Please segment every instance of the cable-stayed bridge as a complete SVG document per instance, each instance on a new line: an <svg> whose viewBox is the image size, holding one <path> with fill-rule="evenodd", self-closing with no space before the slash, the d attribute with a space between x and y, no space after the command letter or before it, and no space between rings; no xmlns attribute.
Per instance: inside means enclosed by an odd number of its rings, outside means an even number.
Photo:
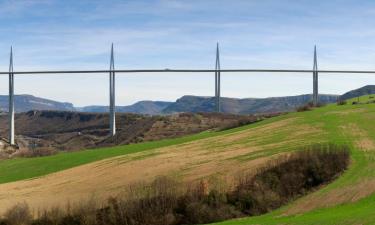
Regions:
<svg viewBox="0 0 375 225"><path fill-rule="evenodd" d="M297 73L307 75L312 75L313 79L313 96L312 100L314 105L319 104L318 90L319 84L318 74L375 74L375 71L367 70L318 70L317 55L316 45L314 48L313 61L313 65L312 69L300 70L302 69L221 69L220 62L219 43L216 47L216 52L215 69L133 69L124 70L120 69L115 69L115 61L114 48L112 43L110 54L110 65L108 70L51 70L29 71L14 71L13 62L13 49L11 46L9 67L9 71L0 71L0 75L9 75L9 110L8 114L9 118L9 144L14 145L15 143L14 104L14 90L15 86L14 79L15 75L31 75L36 74L40 75L63 74L109 74L109 112L110 116L109 123L109 131L111 136L116 135L115 106L115 82L116 74L121 75L126 75L140 73L148 73L146 74L159 73L210 73L215 75L215 109L217 113L221 111L220 101L221 95L221 73L235 73L239 74L250 73Z"/></svg>

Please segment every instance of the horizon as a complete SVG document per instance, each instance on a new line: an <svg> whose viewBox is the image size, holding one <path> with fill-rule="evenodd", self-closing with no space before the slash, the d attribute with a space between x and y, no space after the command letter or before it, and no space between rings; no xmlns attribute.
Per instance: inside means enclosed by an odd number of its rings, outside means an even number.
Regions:
<svg viewBox="0 0 375 225"><path fill-rule="evenodd" d="M373 10L375 3L370 1L345 1L345 5L337 1L318 1L313 5L308 1L290 1L281 3L274 0L261 2L249 1L190 1L164 0L142 1L66 1L62 3L58 1L34 0L36 1L0 1L0 29L4 34L0 47L0 71L7 71L11 44L14 51L14 70L77 69L109 69L110 43L115 45L115 69L160 68L194 68L214 69L216 41L220 43L222 69L240 68L289 69L313 69L313 46L317 44L318 56L318 69L354 69L363 70L375 68L375 42L372 28L375 24L371 19L375 14ZM184 95L207 96L214 96L214 74L185 74L183 75L159 73L154 75L142 74L124 76L119 74L116 79L116 105L128 105L147 99L153 101L173 101ZM109 105L108 74L99 74L88 77L83 75L36 75L30 76L16 75L15 94L24 93L57 101L70 102L78 107L90 105ZM222 96L234 98L260 98L308 94L312 92L312 74L279 74L259 73L244 75L222 73ZM320 93L340 94L375 82L374 75L324 75L320 74ZM0 76L0 94L8 94L7 76Z"/></svg>

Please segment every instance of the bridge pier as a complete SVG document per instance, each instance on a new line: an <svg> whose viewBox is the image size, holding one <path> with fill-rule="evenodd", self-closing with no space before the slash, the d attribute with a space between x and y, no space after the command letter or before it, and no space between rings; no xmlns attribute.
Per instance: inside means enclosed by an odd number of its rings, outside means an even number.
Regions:
<svg viewBox="0 0 375 225"><path fill-rule="evenodd" d="M14 119L14 86L13 59L13 55L12 46L11 48L10 55L9 74L9 99L8 104L9 108L8 112L9 122L9 144L11 145L15 145L15 133L14 124L15 126Z"/></svg>
<svg viewBox="0 0 375 225"><path fill-rule="evenodd" d="M113 43L111 47L110 67L109 79L110 81L109 87L110 91L110 96L109 115L110 131L110 135L113 136L116 134L116 130L115 113L115 74L114 69L115 71L114 62L114 54Z"/></svg>
<svg viewBox="0 0 375 225"><path fill-rule="evenodd" d="M319 104L318 87L318 72L317 59L317 55L316 46L314 46L314 56L313 73L313 102L314 106L317 106Z"/></svg>
<svg viewBox="0 0 375 225"><path fill-rule="evenodd" d="M11 145L15 145L14 136L14 82L13 63L13 49L14 48L10 47L10 51L9 70L9 100L8 104L9 108L8 114L9 120L9 144Z"/></svg>
<svg viewBox="0 0 375 225"><path fill-rule="evenodd" d="M221 96L221 82L220 65L219 47L219 43L217 43L216 56L215 73L215 102L216 112L221 112L221 104L220 100Z"/></svg>

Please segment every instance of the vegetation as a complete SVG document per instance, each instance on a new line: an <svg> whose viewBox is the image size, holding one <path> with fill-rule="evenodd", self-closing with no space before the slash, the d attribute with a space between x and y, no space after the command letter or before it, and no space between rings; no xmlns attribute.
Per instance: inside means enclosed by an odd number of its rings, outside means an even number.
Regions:
<svg viewBox="0 0 375 225"><path fill-rule="evenodd" d="M315 145L308 150L296 153L288 157L276 166L269 165L263 168L254 176L246 176L242 178L240 184L236 187L234 191L230 196L230 201L246 215L260 215L271 211L285 204L295 198L306 194L312 189L337 177L349 165L349 149L345 146L326 145L328 146Z"/></svg>
<svg viewBox="0 0 375 225"><path fill-rule="evenodd" d="M296 111L299 112L303 112L311 110L314 106L312 102L307 102L309 103L300 106L296 108Z"/></svg>
<svg viewBox="0 0 375 225"><path fill-rule="evenodd" d="M64 211L58 208L45 212L36 219L33 219L27 204L19 204L7 211L0 224L5 225L31 224L35 225L70 224L101 225L114 224L139 225L137 224L160 225L199 224L223 220L247 215L255 215L265 213L279 207L292 199L307 193L315 187L333 180L349 165L349 152L346 147L333 145L323 146L318 145L308 150L296 153L291 156L270 162L255 175L251 174L242 177L235 188L225 191L217 189L210 189L207 183L203 181L189 189L182 191L181 185L164 177L156 180L149 186L138 186L135 192L128 193L125 197L110 198L106 207L98 208L93 202L80 205L73 211Z"/></svg>
<svg viewBox="0 0 375 225"><path fill-rule="evenodd" d="M346 105L347 103L347 101L339 99L337 102L337 105Z"/></svg>
<svg viewBox="0 0 375 225"><path fill-rule="evenodd" d="M314 103L310 101L310 102L307 103L296 108L296 111L299 112L303 112L312 110L313 108L317 108L322 107L326 105L325 103L319 103L316 105L314 105Z"/></svg>

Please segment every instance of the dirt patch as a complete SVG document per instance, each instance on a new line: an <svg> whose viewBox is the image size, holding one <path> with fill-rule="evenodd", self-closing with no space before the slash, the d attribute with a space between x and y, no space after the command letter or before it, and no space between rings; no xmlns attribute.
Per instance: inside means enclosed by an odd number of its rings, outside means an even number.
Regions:
<svg viewBox="0 0 375 225"><path fill-rule="evenodd" d="M375 148L375 144L373 140L368 138L364 138L366 137L359 139L361 140L356 141L356 145L361 149L365 150L366 151L374 150Z"/></svg>
<svg viewBox="0 0 375 225"><path fill-rule="evenodd" d="M366 131L362 129L355 124L352 123L341 127L344 131L345 132L354 137L355 137L355 146L364 151L370 151L375 150L375 143L369 136Z"/></svg>

